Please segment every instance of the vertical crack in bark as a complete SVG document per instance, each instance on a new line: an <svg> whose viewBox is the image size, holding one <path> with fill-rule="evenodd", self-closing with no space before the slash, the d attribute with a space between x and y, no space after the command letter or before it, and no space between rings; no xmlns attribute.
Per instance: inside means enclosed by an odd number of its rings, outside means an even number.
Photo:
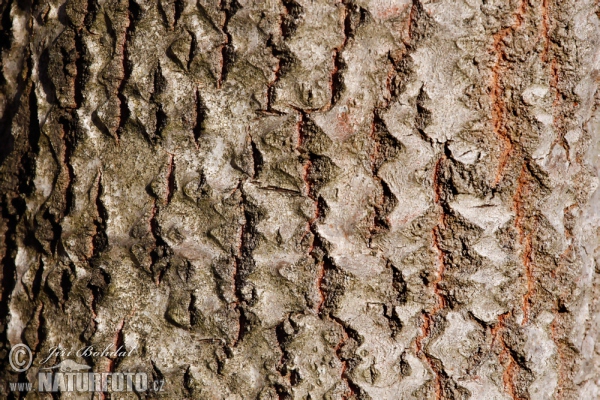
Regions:
<svg viewBox="0 0 600 400"><path fill-rule="evenodd" d="M319 293L320 300L315 306L315 310L322 319L327 318L341 326L343 333L342 339L335 348L335 353L342 365L341 378L345 383L349 391L343 395L344 400L360 392L360 388L352 380L349 374L347 362L340 354L341 349L351 335L351 328L341 320L333 315L330 308L334 302L332 297L328 297L327 287L334 274L342 273L337 267L329 254L329 245L323 237L319 234L317 224L324 216L325 201L318 193L319 186L323 183L319 181L320 177L318 172L320 161L319 156L304 148L307 134L304 130L311 129L313 124L309 118L309 114L303 110L297 110L299 114L297 129L298 138L297 143L297 150L301 155L300 159L303 165L302 178L305 184L306 195L314 202L314 216L307 223L307 234L311 233L313 240L308 250L309 255L315 260L317 267L316 285ZM322 287L325 282L326 288Z"/></svg>
<svg viewBox="0 0 600 400"><path fill-rule="evenodd" d="M492 122L494 134L503 142L503 149L498 162L498 166L493 184L495 188L502 180L507 163L514 147L513 142L507 130L506 122L507 114L506 105L503 98L504 94L504 89L502 81L502 73L505 68L502 63L506 61L506 53L504 40L510 35L515 33L522 25L527 3L525 0L521 0L520 5L514 15L515 22L510 26L497 32L493 38L493 51L496 57L496 61L492 69L492 74L490 88L490 95L492 107Z"/></svg>
<svg viewBox="0 0 600 400"><path fill-rule="evenodd" d="M1 260L0 291L0 343L9 343L8 332L8 322L12 317L10 307L11 299L17 283L17 258L20 242L19 238L24 232L22 222L27 212L26 196L32 193L36 164L35 158L39 150L39 143L40 131L38 118L37 103L34 84L30 82L33 63L31 52L27 50L24 57L25 62L23 74L23 83L27 82L16 95L11 106L4 111L10 116L0 122L8 124L0 129L8 134L12 139L11 147L0 164L0 168L7 166L5 160L14 163L14 167L7 170L3 168L3 179L0 179L0 214L3 221L0 225L3 230L3 244L0 248ZM6 356L2 362L3 366L7 367L8 360ZM24 125L21 132L18 128L19 124ZM40 279L36 276L35 284ZM4 19L1 24L6 27Z"/></svg>
<svg viewBox="0 0 600 400"><path fill-rule="evenodd" d="M208 109L204 103L202 98L198 89L197 88L195 97L196 111L195 126L193 127L193 131L195 144L197 149L199 148L199 141L203 132L205 128L205 123L208 113L207 114Z"/></svg>
<svg viewBox="0 0 600 400"><path fill-rule="evenodd" d="M565 150L567 161L570 162L570 147L565 137L566 128L564 119L560 109L562 102L564 96L559 86L559 69L557 59L553 57L550 67L551 78L550 81L550 86L555 95L552 106L553 124L557 132L557 137L553 142L550 149L550 154L557 144L561 146Z"/></svg>
<svg viewBox="0 0 600 400"><path fill-rule="evenodd" d="M553 125L557 131L557 137L552 144L550 150L550 154L557 144L561 146L565 150L567 161L570 162L570 146L565 138L566 128L564 119L560 109L564 96L559 86L560 82L560 78L558 62L556 57L553 57L549 63L549 58L550 46L552 42L550 36L550 19L549 0L542 0L541 8L542 18L542 36L544 41L544 45L541 56L541 61L548 65L550 72L550 87L552 92L554 92L554 98L552 106Z"/></svg>
<svg viewBox="0 0 600 400"><path fill-rule="evenodd" d="M343 330L342 329L343 335L341 341L337 344L334 350L335 353L342 365L341 378L345 381L349 391L342 396L344 400L352 397L355 393L349 379L348 374L347 367L348 369L347 361L343 360L343 359L340 355L343 346L349 337L348 333L346 330L345 326L341 320L334 318L333 320L337 323L342 326Z"/></svg>
<svg viewBox="0 0 600 400"><path fill-rule="evenodd" d="M196 35L193 31L187 29L187 33L190 35L191 39L190 49L188 55L188 60L186 65L185 66L187 71L190 71L191 66L198 51L198 43Z"/></svg>
<svg viewBox="0 0 600 400"><path fill-rule="evenodd" d="M390 227L388 216L398 204L398 200L392 192L386 181L379 176L379 171L382 165L393 158L399 153L401 146L397 139L389 132L383 120L380 116L381 109L375 109L373 115L373 119L371 127L370 137L372 144L372 151L370 155L370 164L372 177L379 185L381 189L380 195L374 209L374 216L369 238L369 247L371 247L374 235L389 231ZM387 110L387 106L382 110Z"/></svg>
<svg viewBox="0 0 600 400"><path fill-rule="evenodd" d="M34 316L36 323L37 328L36 331L36 339L35 343L29 343L31 349L33 354L33 359L35 359L35 355L39 353L46 338L44 325L45 321L43 312L44 306L44 302L40 301L35 312L35 316Z"/></svg>
<svg viewBox="0 0 600 400"><path fill-rule="evenodd" d="M525 270L525 275L527 290L523 298L522 310L523 314L522 326L527 324L529 319L530 299L533 294L534 287L534 283L532 274L533 262L532 233L528 228L524 226L524 220L530 218L526 213L524 199L527 190L526 185L528 184L526 175L527 173L527 163L524 161L513 200L515 213L515 227L518 233L519 239L519 243L523 246L522 255L522 260Z"/></svg>
<svg viewBox="0 0 600 400"><path fill-rule="evenodd" d="M91 240L92 245L90 258L97 258L101 252L105 250L108 246L108 238L106 232L108 216L108 213L102 201L101 197L104 191L102 183L102 171L99 169L97 181L97 189L95 203L97 216L94 220L95 232Z"/></svg>
<svg viewBox="0 0 600 400"><path fill-rule="evenodd" d="M492 348L497 341L502 349L498 357L501 364L507 364L502 376L504 388L506 392L510 395L512 400L517 400L517 396L515 391L514 376L515 361L511 351L505 343L503 336L501 331L506 328L505 321L509 314L507 313L498 316L498 321L494 327L492 327L490 331L492 336L492 341L491 346Z"/></svg>
<svg viewBox="0 0 600 400"><path fill-rule="evenodd" d="M544 45L541 57L542 62L546 63L550 45L551 41L549 35L550 26L549 19L549 3L548 5L549 0L542 0L541 4L542 22L542 29L541 33L544 41Z"/></svg>
<svg viewBox="0 0 600 400"><path fill-rule="evenodd" d="M127 23L125 27L125 33L123 36L123 41L120 46L122 51L122 62L123 76L117 90L117 96L120 102L120 109L119 122L115 138L118 144L126 124L126 123L130 116L130 111L127 102L127 97L125 93L126 86L129 80L132 70L129 59L129 54L128 47L131 42L132 36L135 30L134 22L139 18L141 11L135 1L136 0L128 0Z"/></svg>
<svg viewBox="0 0 600 400"><path fill-rule="evenodd" d="M161 62L159 61L154 73L153 88L153 92L151 96L151 100L156 107L155 117L156 119L155 131L150 138L150 143L154 145L162 136L162 134L168 123L168 116L164 110L164 107L162 101L162 95L167 88L167 81L162 72Z"/></svg>
<svg viewBox="0 0 600 400"><path fill-rule="evenodd" d="M419 21L426 13L420 0L412 0L411 10L410 11L406 29L406 38L404 39L404 43L411 51L414 47L415 39L419 39L414 37L414 33L418 31L418 25Z"/></svg>
<svg viewBox="0 0 600 400"><path fill-rule="evenodd" d="M122 318L118 324L116 328L115 333L112 344L114 349L118 349L119 347L123 345L124 340L122 331L124 327L125 323L125 318ZM114 372L116 367L116 360L112 358L109 358L107 372Z"/></svg>
<svg viewBox="0 0 600 400"><path fill-rule="evenodd" d="M174 0L174 27L177 27L179 21L181 17L185 7L185 1L183 0Z"/></svg>
<svg viewBox="0 0 600 400"><path fill-rule="evenodd" d="M346 67L342 54L348 42L349 37L353 35L351 23L351 19L352 13L349 9L348 3L344 3L343 15L344 23L344 39L341 45L333 50L333 66L330 78L330 84L331 96L329 104L326 108L326 111L331 109L338 101L344 89L343 71Z"/></svg>
<svg viewBox="0 0 600 400"><path fill-rule="evenodd" d="M432 246L438 256L438 266L436 279L433 283L433 289L437 299L436 304L430 312L424 312L422 316L423 319L422 334L416 338L416 347L417 353L431 368L435 375L436 387L436 399L441 399L445 397L444 390L444 381L447 377L441 366L441 362L427 353L423 345L423 341L430 338L432 326L435 322L435 318L438 313L446 308L447 304L446 298L441 291L440 285L443 281L446 267L445 253L441 246L441 235L440 230L446 229L446 208L443 198L443 189L440 182L442 163L446 160L446 156L442 155L436 163L434 169L433 187L434 193L434 202L438 208L439 216L438 224L432 230Z"/></svg>
<svg viewBox="0 0 600 400"><path fill-rule="evenodd" d="M241 210L244 217L243 223L241 225L239 230L238 249L237 254L234 258L233 281L233 291L236 299L233 305L239 314L238 325L238 337L232 341L231 347L236 347L237 343L242 339L243 335L242 329L241 302L242 296L241 292L242 278L240 272L241 272L243 255L245 232L248 221L246 216L245 204L243 200L240 204ZM236 190L241 190L241 181L240 184Z"/></svg>
<svg viewBox="0 0 600 400"><path fill-rule="evenodd" d="M256 180L260 174L263 168L264 160L261 152L257 146L251 135L250 138L250 142L252 154L253 164L253 171L252 180Z"/></svg>
<svg viewBox="0 0 600 400"><path fill-rule="evenodd" d="M66 181L64 194L65 202L65 206L63 216L69 215L74 206L74 196L73 185L75 178L74 173L74 169L71 163L72 153L76 145L76 137L77 135L74 120L61 117L60 116L59 121L61 128L62 135L61 136L63 147L63 154L61 162L64 165L63 170L65 173Z"/></svg>
<svg viewBox="0 0 600 400"><path fill-rule="evenodd" d="M282 50L283 45L278 45L273 42L273 38L271 36L267 41L266 46L271 49L273 57L277 58L277 65L275 68L274 73L275 75L272 81L267 84L266 99L267 100L266 111L272 111L272 105L275 100L276 92L276 88L275 86L280 79L283 74L284 70L284 65L285 61L282 57L289 57L289 51ZM283 17L281 17L281 21L283 21Z"/></svg>
<svg viewBox="0 0 600 400"><path fill-rule="evenodd" d="M287 365L291 358L289 352L286 348L289 342L290 337L297 332L292 323L290 318L291 314L288 314L285 320L276 327L275 332L278 346L282 354L279 360L277 368L282 378L288 380L288 387L294 386L293 377L295 371L289 371ZM282 398L287 398L293 395L281 385L277 390L280 399ZM294 332L289 332L291 328Z"/></svg>
<svg viewBox="0 0 600 400"><path fill-rule="evenodd" d="M115 372L116 369L123 360L123 358L117 354L125 349L125 345L123 329L124 329L126 323L132 318L136 311L136 308L134 307L129 314L122 318L117 325L113 339L112 343L115 355L111 357L109 357L107 367L107 372Z"/></svg>
<svg viewBox="0 0 600 400"><path fill-rule="evenodd" d="M231 19L242 6L235 0L221 0L220 7L221 10L224 14L223 24L221 28L225 36L225 41L221 46L221 70L220 75L217 81L217 88L221 88L223 83L226 79L231 67L235 60L235 50L232 41L232 36L228 29L228 25Z"/></svg>
<svg viewBox="0 0 600 400"><path fill-rule="evenodd" d="M282 4L285 9L285 13L283 17L281 28L283 38L286 39L292 36L295 32L302 18L304 10L300 4L293 0L282 0Z"/></svg>
<svg viewBox="0 0 600 400"><path fill-rule="evenodd" d="M169 153L169 165L167 175L167 191L165 201L165 205L171 204L170 203L173 195L176 189L175 168L176 168L174 158L174 154Z"/></svg>
<svg viewBox="0 0 600 400"><path fill-rule="evenodd" d="M254 323L251 319L244 305L252 305L255 300L255 295L251 287L246 285L247 277L251 274L255 267L255 262L252 254L258 243L258 234L257 227L260 217L259 211L254 204L250 202L243 188L243 181L240 181L238 188L241 197L240 204L241 211L244 219L240 229L240 236L238 242L238 249L237 253L234 257L234 292L236 295L235 309L239 311L239 326L238 337L232 342L231 346L234 347L243 340L244 336Z"/></svg>
<svg viewBox="0 0 600 400"><path fill-rule="evenodd" d="M110 275L96 265L92 271L92 275L86 287L90 290L90 307L91 317L90 324L82 334L82 340L90 345L90 340L96 332L97 328L97 324L96 320L98 315L97 308L98 304L103 297L111 280ZM89 263L93 265L97 263Z"/></svg>
<svg viewBox="0 0 600 400"><path fill-rule="evenodd" d="M158 223L157 219L159 212L158 200L154 198L149 221L150 228L150 232L154 240L154 245L150 249L150 256L152 260L149 273L150 272L154 275L155 283L158 286L161 282L161 271L156 271L155 265L156 267L159 261L164 255L164 250L162 246L164 242L161 236L161 230Z"/></svg>
<svg viewBox="0 0 600 400"><path fill-rule="evenodd" d="M83 88L86 76L84 73L85 69L84 58L85 51L82 30L83 32L83 27L79 27L76 31L75 39L76 61L75 59L76 72L75 77L74 92L75 108L78 109L80 108L83 102ZM87 8L85 14L87 17Z"/></svg>
<svg viewBox="0 0 600 400"><path fill-rule="evenodd" d="M566 295L566 290L563 288L557 297L555 306L553 308L554 318L550 326L552 339L556 346L557 356L556 366L558 375L558 382L554 394L559 398L564 398L563 392L568 381L568 377L564 376L568 374L567 366L569 361L566 354L569 350L568 339L565 338L564 326L560 323L563 318L563 314L566 310L561 298ZM569 244L565 250L560 256L557 268L551 272L553 279L562 278L558 276L562 271L563 263L569 259L576 251L574 242L575 238L572 225L569 220L574 219L572 212L574 209L578 208L578 204L573 204L563 209L563 224L565 227L565 236Z"/></svg>
<svg viewBox="0 0 600 400"><path fill-rule="evenodd" d="M308 114L299 109L299 116L297 126L297 150L305 157L301 158L303 165L302 179L305 185L305 193L313 202L313 207L314 213L312 218L307 222L306 233L312 235L313 239L308 250L309 255L313 256L317 262L318 271L316 281L316 287L319 294L320 300L316 305L315 311L320 314L326 297L323 291L322 285L325 274L325 259L318 256L316 257L312 254L315 250L315 247L318 247L319 252L326 254L326 250L321 248L322 244L317 229L316 224L322 215L321 210L322 205L316 195L314 185L310 178L311 171L313 167L313 159L315 155L310 152L306 152L303 148L305 144L305 137L304 133L305 125L308 121Z"/></svg>

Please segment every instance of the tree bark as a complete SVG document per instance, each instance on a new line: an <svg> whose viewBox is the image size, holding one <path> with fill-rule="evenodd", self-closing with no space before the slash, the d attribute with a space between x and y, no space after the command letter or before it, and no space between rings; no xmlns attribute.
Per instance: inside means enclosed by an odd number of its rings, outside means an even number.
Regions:
<svg viewBox="0 0 600 400"><path fill-rule="evenodd" d="M141 371L165 383L162 392L102 394L102 398L291 399L591 399L600 396L597 340L600 334L599 226L600 114L600 25L596 0L221 0L7 0L1 5L0 210L2 389L8 398L90 398L90 394L11 391L6 382L37 382L40 369L71 358L96 372ZM67 349L123 347L132 353L124 357L47 356L59 345ZM18 374L7 362L10 349L22 342L33 351L33 366Z"/></svg>

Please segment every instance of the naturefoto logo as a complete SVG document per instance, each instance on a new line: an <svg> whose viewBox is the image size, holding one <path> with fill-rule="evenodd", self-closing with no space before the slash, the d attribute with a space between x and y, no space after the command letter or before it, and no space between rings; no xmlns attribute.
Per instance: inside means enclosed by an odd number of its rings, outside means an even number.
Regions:
<svg viewBox="0 0 600 400"><path fill-rule="evenodd" d="M75 352L67 351L59 346L51 349L50 354L41 362L42 366L54 356L59 356L64 359L58 364L47 367L40 367L37 377L37 388L31 382L10 382L9 387L10 391L21 392L37 391L42 392L131 392L163 391L164 381L157 381L149 382L147 373L141 372L91 372L90 366L65 357L75 355L79 357L124 357L130 355L134 349L126 353L121 346L112 352L110 345L102 351L95 351L91 345ZM33 355L29 347L24 344L17 344L11 348L9 355L9 363L15 372L22 373L28 370L33 362Z"/></svg>

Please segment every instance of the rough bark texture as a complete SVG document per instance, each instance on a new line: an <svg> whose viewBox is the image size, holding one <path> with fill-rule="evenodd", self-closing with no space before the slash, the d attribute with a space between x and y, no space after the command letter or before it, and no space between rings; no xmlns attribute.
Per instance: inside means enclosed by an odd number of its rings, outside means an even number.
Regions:
<svg viewBox="0 0 600 400"><path fill-rule="evenodd" d="M131 357L77 359L98 371L143 371L166 380L165 392L135 395L145 397L212 399L589 399L600 397L600 357L595 343L600 336L600 280L597 273L600 202L597 177L600 166L600 38L599 5L593 0L94 0L5 0L1 5L0 218L2 381L34 381L42 359L57 345L74 348L120 344L137 349ZM14 344L25 343L34 351L34 366L24 374L12 373L5 356Z"/></svg>

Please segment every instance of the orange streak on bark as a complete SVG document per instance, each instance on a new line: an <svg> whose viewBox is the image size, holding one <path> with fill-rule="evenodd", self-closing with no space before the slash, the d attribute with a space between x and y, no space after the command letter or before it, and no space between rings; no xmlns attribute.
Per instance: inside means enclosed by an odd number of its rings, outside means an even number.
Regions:
<svg viewBox="0 0 600 400"><path fill-rule="evenodd" d="M502 377L505 391L510 395L512 399L517 399L517 396L515 392L513 371L515 367L515 362L509 350L500 334L500 330L505 327L505 320L509 314L507 313L498 316L498 323L491 329L492 339L492 347L497 341L503 349L499 355L499 360L502 364L506 362L508 363Z"/></svg>
<svg viewBox="0 0 600 400"><path fill-rule="evenodd" d="M413 22L415 19L415 17L417 5L413 2L413 4L410 11L408 21L407 20L406 34L405 45L409 45L412 39L412 26Z"/></svg>
<svg viewBox="0 0 600 400"><path fill-rule="evenodd" d="M494 186L498 185L502 179L504 171L509 159L509 157L513 149L513 145L510 137L506 129L505 121L506 107L502 97L504 91L501 80L502 67L501 63L505 56L504 44L503 42L506 37L517 30L523 24L523 16L525 12L526 1L522 0L520 5L514 16L516 22L511 26L501 30L494 35L493 48L496 58L495 64L492 68L492 72L490 96L492 105L492 120L493 130L495 134L504 144L504 148L500 156L498 168L494 180Z"/></svg>
<svg viewBox="0 0 600 400"><path fill-rule="evenodd" d="M440 246L440 229L444 229L446 225L446 216L445 211L441 203L442 189L439 182L439 178L441 163L445 160L445 156L442 156L437 162L434 169L433 190L434 188L434 203L439 207L440 215L438 225L432 229L432 244L438 255L438 272L436 280L434 283L434 291L438 299L438 304L432 313L436 313L441 310L446 306L446 299L440 292L439 284L443 281L446 267L445 264L444 253Z"/></svg>
<svg viewBox="0 0 600 400"><path fill-rule="evenodd" d="M429 336L431 328L431 315L427 313L423 313L422 316L423 320L422 331L421 335L418 335L415 341L416 351L417 355L430 366L435 375L436 383L436 400L440 400L443 398L442 393L442 383L440 373L437 367L430 358L426 354L423 350L423 340Z"/></svg>
<svg viewBox="0 0 600 400"><path fill-rule="evenodd" d="M347 399L351 398L354 394L353 390L348 383L347 370L347 362L342 360L338 353L343 345L348 339L348 335L345 330L342 324L338 321L336 321L342 328L343 335L341 340L336 346L334 350L335 353L342 365L341 378L346 381L348 387L348 391L342 395L342 399Z"/></svg>
<svg viewBox="0 0 600 400"><path fill-rule="evenodd" d="M431 332L432 317L445 308L447 304L445 297L441 294L439 285L443 280L446 267L443 251L440 246L440 228L445 228L445 221L446 217L444 209L441 203L442 188L439 182L439 178L441 163L446 159L443 155L437 162L434 168L434 177L433 181L434 197L434 201L440 210L440 218L438 224L432 230L432 246L436 251L438 255L438 263L437 276L433 286L434 292L437 298L436 304L432 311L428 313L423 313L422 335L418 335L415 341L416 351L417 355L427 363L435 374L436 384L436 399L443 399L443 389L441 373L436 365L433 361L423 350L423 341L428 338Z"/></svg>
<svg viewBox="0 0 600 400"><path fill-rule="evenodd" d="M527 183L526 178L526 165L524 162L523 165L514 197L514 208L516 215L515 224L519 237L519 243L523 246L522 257L522 261L525 268L527 291L523 297L523 306L522 304L523 318L522 325L525 325L529 319L529 301L533 293L534 289L532 272L533 264L532 232L526 232L523 226L523 221L525 217L525 213L523 201Z"/></svg>
<svg viewBox="0 0 600 400"><path fill-rule="evenodd" d="M439 227L435 227L432 231L432 236L433 246L438 253L438 262L439 266L438 270L437 277L434 283L434 291L438 299L438 303L432 312L434 314L446 307L446 300L444 296L440 293L440 289L439 285L443 280L446 267L445 266L444 255L439 245Z"/></svg>
<svg viewBox="0 0 600 400"><path fill-rule="evenodd" d="M541 8L542 18L542 34L544 41L544 47L542 52L541 57L542 62L546 62L549 49L550 42L549 33L549 9L548 0L542 0Z"/></svg>

